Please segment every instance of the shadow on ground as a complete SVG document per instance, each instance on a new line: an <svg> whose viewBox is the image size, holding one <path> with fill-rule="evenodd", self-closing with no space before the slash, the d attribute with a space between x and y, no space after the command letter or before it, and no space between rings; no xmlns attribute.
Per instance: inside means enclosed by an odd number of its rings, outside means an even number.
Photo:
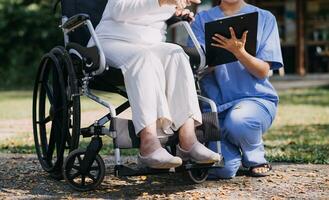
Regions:
<svg viewBox="0 0 329 200"><path fill-rule="evenodd" d="M272 174L265 178L253 178L242 175L230 180L223 180L207 181L201 184L190 184L181 174L161 175L156 175L144 177L116 178L108 173L100 188L94 191L80 193L73 190L69 187L65 181L57 181L52 179L42 170L36 157L32 155L4 154L0 154L0 199L6 198L25 199L58 199L62 198L69 199L89 198L120 199L223 199L282 199L286 198L305 199L326 199L329 195L329 179L327 176L329 169L329 165L300 165L281 163L274 164L274 169ZM108 158L105 163L109 163Z"/></svg>
<svg viewBox="0 0 329 200"><path fill-rule="evenodd" d="M34 156L28 155L22 156L10 156L10 158L2 158L0 162L1 169L0 170L0 194L9 196L13 195L22 194L27 197L37 197L44 198L48 197L55 198L80 197L96 198L114 198L112 199L124 198L135 199L147 195L155 196L159 195L164 196L169 196L178 192L195 189L195 186L188 181L187 177L182 174L167 174L144 177L143 176L118 178L113 176L111 166L108 165L109 160L106 159L107 164L107 174L101 186L97 190L88 192L77 192L70 188L64 180L59 181L55 180L42 170L37 159Z"/></svg>

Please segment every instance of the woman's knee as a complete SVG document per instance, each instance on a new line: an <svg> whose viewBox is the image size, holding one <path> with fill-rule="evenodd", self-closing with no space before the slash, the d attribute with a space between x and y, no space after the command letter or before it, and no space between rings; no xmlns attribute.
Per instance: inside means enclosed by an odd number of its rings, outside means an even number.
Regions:
<svg viewBox="0 0 329 200"><path fill-rule="evenodd" d="M224 122L224 126L227 132L228 136L228 137L233 143L238 144L245 143L245 142L252 145L261 143L262 135L262 127L261 120L254 116L247 116L241 115L240 116L238 112L234 113L230 113L226 118Z"/></svg>

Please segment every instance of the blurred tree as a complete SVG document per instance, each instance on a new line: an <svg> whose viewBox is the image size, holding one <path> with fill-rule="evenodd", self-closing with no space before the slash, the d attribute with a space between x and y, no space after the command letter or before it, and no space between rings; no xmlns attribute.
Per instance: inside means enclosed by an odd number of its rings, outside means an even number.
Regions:
<svg viewBox="0 0 329 200"><path fill-rule="evenodd" d="M62 35L61 31L58 27L60 19L60 14L54 14L52 8L52 2L49 0L0 0L0 81L0 88L31 88L33 84L36 71L37 68L42 55L56 45L62 45Z"/></svg>

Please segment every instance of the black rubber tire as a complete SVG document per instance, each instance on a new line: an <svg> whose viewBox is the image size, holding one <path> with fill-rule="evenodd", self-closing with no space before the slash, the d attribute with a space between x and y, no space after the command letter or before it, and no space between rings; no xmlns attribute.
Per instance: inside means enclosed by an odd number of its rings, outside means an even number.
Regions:
<svg viewBox="0 0 329 200"><path fill-rule="evenodd" d="M66 147L70 152L78 148L79 144L80 135L81 121L81 111L79 82L77 78L75 70L70 57L68 53L64 48L59 46L55 48L51 51L57 56L62 56L64 59L61 60L65 63L62 63L62 69L65 86L68 108L68 129L67 136Z"/></svg>
<svg viewBox="0 0 329 200"><path fill-rule="evenodd" d="M70 94L74 94L78 93L78 88L74 74L73 68L69 58L64 48L62 47L57 47L43 56L38 70L33 93L33 129L36 152L40 163L43 169L49 173L54 179L62 179L62 168L64 157L65 149L69 149L71 151L77 148L79 142L80 124L80 101L79 96L73 98Z"/></svg>
<svg viewBox="0 0 329 200"><path fill-rule="evenodd" d="M80 165L83 158L81 157L85 155L86 151L85 149L76 149L69 154L65 160L63 167L63 174L65 179L69 184L72 188L78 191L83 191L81 192L92 190L98 187L102 182L104 178L105 174L105 165L103 160L99 154L97 154L94 162L90 170L87 175L82 175L80 169ZM92 173L92 171L96 172L97 173Z"/></svg>

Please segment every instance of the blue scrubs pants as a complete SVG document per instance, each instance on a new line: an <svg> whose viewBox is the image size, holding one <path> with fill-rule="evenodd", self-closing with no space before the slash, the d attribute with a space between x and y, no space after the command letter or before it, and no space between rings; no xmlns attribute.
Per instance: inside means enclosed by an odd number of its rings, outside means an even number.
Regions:
<svg viewBox="0 0 329 200"><path fill-rule="evenodd" d="M255 100L243 100L224 112L219 114L219 120L222 131L221 144L221 151L224 158L225 164L224 168L213 169L209 171L209 178L231 178L235 176L241 164L245 167L250 167L265 163L267 162L265 158L264 143L263 145L262 135L268 130L272 123L272 119L275 114L269 112L265 105ZM216 142L211 142L208 147L217 153Z"/></svg>

